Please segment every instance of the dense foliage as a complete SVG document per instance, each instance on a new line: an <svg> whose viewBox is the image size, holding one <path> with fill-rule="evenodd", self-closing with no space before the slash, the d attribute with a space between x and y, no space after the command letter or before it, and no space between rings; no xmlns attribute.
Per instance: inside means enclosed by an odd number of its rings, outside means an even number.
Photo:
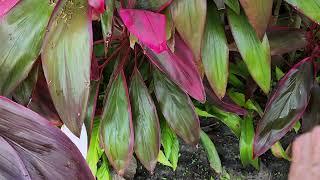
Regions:
<svg viewBox="0 0 320 180"><path fill-rule="evenodd" d="M240 158L243 165L250 165L259 168L259 156L271 148L274 155L290 160L290 156L284 150L279 140L294 128L297 132L302 118L302 130L307 131L320 122L318 107L319 91L317 58L320 58L319 28L320 18L320 0L314 0L133 0L1 0L0 6L0 179L65 179L71 177L78 179L111 179L111 166L119 176L126 176L135 160L133 153L148 171L153 172L158 162L176 169L179 155L179 138L189 145L201 143L208 154L210 165L217 174L226 176L214 144L200 126L199 117L218 120L227 125L239 140ZM79 138L84 125L90 142L86 162L77 148L59 128L64 125Z"/></svg>

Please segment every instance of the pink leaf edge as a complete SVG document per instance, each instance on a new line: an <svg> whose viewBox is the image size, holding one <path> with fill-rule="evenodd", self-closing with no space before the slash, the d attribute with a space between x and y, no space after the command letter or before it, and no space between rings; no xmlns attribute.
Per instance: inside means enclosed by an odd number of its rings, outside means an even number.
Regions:
<svg viewBox="0 0 320 180"><path fill-rule="evenodd" d="M0 19L3 16L13 8L20 0L0 0Z"/></svg>

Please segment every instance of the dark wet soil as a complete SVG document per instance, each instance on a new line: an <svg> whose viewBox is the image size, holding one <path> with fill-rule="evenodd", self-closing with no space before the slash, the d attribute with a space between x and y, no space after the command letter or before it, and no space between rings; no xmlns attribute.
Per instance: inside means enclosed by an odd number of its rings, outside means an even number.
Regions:
<svg viewBox="0 0 320 180"><path fill-rule="evenodd" d="M211 121L210 126L206 125L203 128L209 135L214 143L219 154L222 164L231 177L230 179L243 179L254 180L258 179L265 180L278 180L287 179L287 175L289 170L290 164L288 161L276 158L272 155L270 151L261 156L260 167L260 171L256 170L252 167L243 167L240 161L238 140L226 126L214 120L205 120L207 121ZM134 179L141 180L149 179L152 180L170 179L185 180L201 180L220 179L211 169L204 150L201 146L200 148L184 144L181 140L180 152L180 156L177 169L174 172L171 168L158 164L153 175L150 175L139 163L138 166L137 171ZM292 141L293 133L285 137L282 143L286 146Z"/></svg>

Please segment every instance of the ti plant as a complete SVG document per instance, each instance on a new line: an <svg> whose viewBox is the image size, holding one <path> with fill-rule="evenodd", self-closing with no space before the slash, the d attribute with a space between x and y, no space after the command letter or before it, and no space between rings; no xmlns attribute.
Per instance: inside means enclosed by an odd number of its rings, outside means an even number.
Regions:
<svg viewBox="0 0 320 180"><path fill-rule="evenodd" d="M0 5L0 121L0 179L65 179L73 176L79 179L106 179L110 178L109 163L118 175L125 175L131 163L134 153L148 171L153 172L158 161L176 169L178 160L179 144L178 136L189 144L196 145L201 141L208 154L211 167L218 173L223 172L218 154L208 136L201 130L198 115L217 118L227 125L240 139L240 152L242 163L258 167L257 158L278 141L302 118L308 128L320 122L317 107L319 95L319 87L315 79L318 70L316 59L320 57L319 31L320 15L319 0L267 0L263 1L249 0L73 0L1 0ZM90 141L87 164L74 144L58 128L63 124L79 137L84 123ZM273 70L276 65L284 69L294 64L271 91L273 87ZM198 107L208 107L208 112L195 108L191 98ZM254 133L253 120L261 116ZM266 108L263 113L258 103ZM266 96L270 97L265 106ZM282 71L277 67L277 75ZM7 156L13 157L9 162ZM244 116L243 120L237 115Z"/></svg>

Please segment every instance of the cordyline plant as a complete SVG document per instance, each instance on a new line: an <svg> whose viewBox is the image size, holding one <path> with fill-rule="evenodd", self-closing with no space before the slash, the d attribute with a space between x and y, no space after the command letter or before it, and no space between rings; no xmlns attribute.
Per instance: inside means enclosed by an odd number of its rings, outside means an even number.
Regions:
<svg viewBox="0 0 320 180"><path fill-rule="evenodd" d="M187 143L197 145L200 139L209 156L210 165L218 173L222 173L221 164L213 144L205 133L201 130L198 115L216 118L227 124L240 140L240 155L244 164L249 163L257 167L257 157L265 152L291 129L302 116L309 128L319 120L317 105L320 94L315 78L317 73L316 60L319 56L319 31L320 15L319 0L268 0L262 1L250 0L90 0L1 0L0 5L0 121L0 179L64 179L72 177L79 179L105 179L109 178L108 161L119 175L124 175L133 157L133 152L148 171L153 172L158 161L175 169L178 161L179 143L176 134ZM268 95L272 86L272 59L291 56L293 60L288 64L296 63L281 79L271 94L263 112L252 103L256 92L259 96ZM79 138L84 122L90 142L87 159L90 169L74 144L57 128L64 124ZM254 133L253 119L256 115L253 111L257 111L261 118ZM290 15L288 19L281 19L279 13L283 5L286 9L284 13ZM211 105L193 105L191 98L202 103L206 102L206 95ZM245 88L246 96L240 93L243 84L242 79L246 82ZM305 49L299 56L295 51ZM198 108L208 106L207 112ZM298 62L295 57L306 57ZM227 85L237 90L227 89ZM299 20L291 22L294 17ZM244 116L243 121L238 115ZM282 71L277 68L277 74Z"/></svg>

